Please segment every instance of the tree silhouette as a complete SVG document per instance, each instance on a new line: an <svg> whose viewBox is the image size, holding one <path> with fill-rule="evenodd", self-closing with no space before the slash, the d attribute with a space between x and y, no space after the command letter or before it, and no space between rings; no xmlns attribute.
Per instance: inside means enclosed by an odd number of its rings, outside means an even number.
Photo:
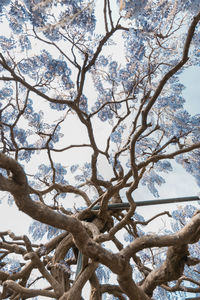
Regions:
<svg viewBox="0 0 200 300"><path fill-rule="evenodd" d="M182 71L194 65L199 65L199 38L200 4L198 0L129 1L93 0L2 0L0 4L1 21L5 29L0 38L0 123L1 127L0 186L2 197L7 197L9 203L14 202L20 210L35 220L30 226L31 237L17 236L11 231L0 232L1 259L0 264L1 299L44 299L83 299L82 291L86 283L90 284L88 299L132 299L136 300L163 299L176 299L200 292L199 238L200 234L200 214L193 205L183 206L172 213L162 212L147 220L137 213L134 194L139 184L147 187L155 197L159 197L157 186L165 183L164 172L173 172L171 159L181 164L200 184L200 114L192 116L184 109L183 86L178 79ZM148 234L145 226L162 215L172 218L172 226L159 233ZM113 279L114 273L117 278L116 283ZM128 203L124 209L122 203ZM37 241L44 238L45 242Z"/></svg>

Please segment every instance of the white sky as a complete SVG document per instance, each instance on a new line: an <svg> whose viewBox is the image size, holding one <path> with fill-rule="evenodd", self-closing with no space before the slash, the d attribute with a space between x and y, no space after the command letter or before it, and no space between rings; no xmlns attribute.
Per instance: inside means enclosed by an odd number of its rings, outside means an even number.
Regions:
<svg viewBox="0 0 200 300"><path fill-rule="evenodd" d="M162 185L159 189L160 198L168 198L190 196L194 196L199 193L199 189L194 178L189 174L179 165L173 162L174 172L167 174L165 174L166 184ZM186 88L183 94L187 101L186 100L185 108L192 114L200 113L199 96L200 98L200 89L199 80L200 68L196 67L192 67L183 72L180 78L182 82L186 87ZM0 230L13 229L15 233L25 233L27 230L26 225L30 222L31 218L20 212L14 204L13 207L9 207L4 200L0 207L0 217L1 221L0 226ZM86 135L84 135L82 130L80 133L80 126L76 126L73 118L68 118L70 125L65 128L65 135L68 140L70 136L70 141L75 144L85 142ZM146 187L140 186L134 193L134 198L136 201L143 200L152 199L153 197ZM68 151L68 158L65 164L68 165L76 163L81 160L81 157L77 155L76 151ZM143 212L147 211L147 216L149 215L149 211L153 212L158 210L158 205L150 208L149 206L145 208L139 208L139 211ZM102 12L102 2L98 0L97 3L97 11ZM102 141L101 132L101 126L98 127L98 138L101 143ZM175 205L161 205L159 210L170 208ZM88 147L82 150L82 158L89 152ZM99 31L103 25L99 21L97 24ZM115 10L119 10L117 6L112 8L114 15L116 14ZM73 126L74 132L71 136L71 129ZM109 51L112 53L112 47L109 47ZM122 54L118 51L113 51L115 53ZM101 15L98 15L100 20Z"/></svg>
<svg viewBox="0 0 200 300"><path fill-rule="evenodd" d="M194 178L189 174L179 165L173 163L174 171L168 174L165 174L166 184L162 185L159 189L160 198L168 198L179 197L194 196L198 194L200 190ZM11 229L16 234L28 234L28 227L31 221L31 218L22 213L16 208L15 204L11 207L8 206L4 199L0 205L0 231ZM183 94L187 101L186 102L185 108L192 114L200 113L200 107L199 103L200 99L200 89L199 80L200 68L192 67L185 71L181 76L182 83L187 87ZM176 208L179 204L164 204L166 205L141 207L136 210L140 213L147 219L164 210L171 210ZM134 193L134 197L135 201L152 199L153 197L146 187L140 186ZM152 232L158 229L158 222L154 220L149 228ZM70 152L70 161L72 164L77 162L77 155L73 155L73 151ZM74 134L72 143L77 143L76 139L77 136L82 136L79 132L80 128L76 128L76 134ZM66 129L66 133L67 139L70 135L70 128L71 126ZM159 226L163 226L165 218L163 217L159 225ZM83 151L88 151L87 148ZM78 143L81 143L80 139ZM67 134L68 130L69 134Z"/></svg>

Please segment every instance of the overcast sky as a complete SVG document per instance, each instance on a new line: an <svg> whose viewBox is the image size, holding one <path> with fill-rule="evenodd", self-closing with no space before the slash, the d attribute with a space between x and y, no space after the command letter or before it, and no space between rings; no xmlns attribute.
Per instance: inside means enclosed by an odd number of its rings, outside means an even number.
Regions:
<svg viewBox="0 0 200 300"><path fill-rule="evenodd" d="M162 185L159 189L160 198L168 198L190 196L196 196L199 192L199 188L196 183L195 179L189 174L179 165L173 163L174 171L166 175L165 174L166 184ZM192 114L200 113L199 97L200 93L199 76L200 72L200 68L196 67L192 67L187 70L181 75L181 79L182 83L186 86L184 93L186 99L186 103L185 108ZM6 202L2 199L3 204L1 204L0 208L0 230L10 229L17 233L26 233L28 228L27 224L30 223L31 218L20 212L18 210L15 205L15 204L11 207L8 206ZM139 189L134 192L134 197L135 201L152 199L153 198L152 194L148 191L146 187L139 187ZM148 215L150 211L153 215L153 213L159 209L155 206L151 208L149 206L145 208L140 208L140 211ZM172 207L172 205L163 205L158 208L161 210L165 210ZM77 158L77 155L74 156L74 162ZM99 1L99 5L101 6L103 2ZM72 136L81 136L80 134L74 135ZM101 27L101 24L98 24L99 28ZM69 136L67 133L66 135L67 139Z"/></svg>
<svg viewBox="0 0 200 300"><path fill-rule="evenodd" d="M162 185L159 189L160 198L171 198L175 197L196 196L200 190L194 178L189 174L179 165L173 163L174 172L168 173L170 174L165 174L166 184ZM1 224L0 230L4 230L11 229L16 233L21 234L27 233L28 224L30 223L31 218L22 213L16 208L15 204L11 207L8 206L6 202L2 198L2 203L0 207L0 214ZM185 71L181 78L182 82L185 84L186 88L184 92L184 95L187 101L185 106L190 113L193 114L200 112L199 98L200 92L199 78L200 68L195 68L193 67L189 70ZM151 206L140 208L138 208L138 211L147 216L153 215L153 214L158 212L158 211L171 209L173 207L177 207L177 205L167 204L169 205ZM134 193L134 199L137 201L144 200L153 199L152 194L148 191L146 187L140 186Z"/></svg>

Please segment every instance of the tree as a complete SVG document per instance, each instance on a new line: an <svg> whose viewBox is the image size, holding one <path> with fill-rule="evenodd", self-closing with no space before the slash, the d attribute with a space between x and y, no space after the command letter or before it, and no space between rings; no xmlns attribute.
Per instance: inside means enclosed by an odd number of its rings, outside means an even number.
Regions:
<svg viewBox="0 0 200 300"><path fill-rule="evenodd" d="M199 39L200 3L196 0L130 1L34 0L3 0L0 4L1 20L7 30L1 37L0 72L1 89L0 98L1 146L0 161L0 194L17 205L18 209L35 219L29 229L33 237L17 236L9 231L1 232L1 263L0 278L2 286L1 299L25 299L43 296L52 299L81 299L82 289L88 281L91 287L90 299L108 299L108 293L114 299L175 299L188 293L200 293L199 275L200 271L199 258L200 214L195 207L188 205L170 214L166 212L156 215L153 220L164 214L173 219L172 226L161 233L149 234L143 229L152 219L146 220L136 212L134 193L140 184L147 187L155 197L159 197L157 186L164 184L164 173L173 171L170 161L174 160L194 176L200 186L200 114L192 116L184 109L183 86L178 79L182 71L194 65L199 65ZM36 241L46 234L49 240L43 243ZM129 204L127 208L114 209L125 202ZM117 275L117 284L112 282L113 274Z"/></svg>

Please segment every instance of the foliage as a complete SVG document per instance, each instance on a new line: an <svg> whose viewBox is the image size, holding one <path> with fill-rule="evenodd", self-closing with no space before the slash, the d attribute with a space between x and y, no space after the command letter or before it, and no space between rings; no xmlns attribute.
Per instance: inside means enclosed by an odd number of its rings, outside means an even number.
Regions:
<svg viewBox="0 0 200 300"><path fill-rule="evenodd" d="M172 213L164 212L147 221L136 210L136 204L133 198L139 184L148 188L154 197L159 197L158 187L165 183L165 174L174 171L170 162L172 158L195 177L200 186L200 114L192 116L184 109L183 86L179 79L181 72L194 65L199 66L199 40L200 2L196 0L164 0L160 1L96 0L8 0L0 2L0 19L7 33L0 35L0 122L1 126L0 181L0 190L7 195L9 204L14 200L19 209L34 219L30 227L31 239L24 235L19 237L9 231L1 232L1 261L0 280L2 284L1 299L24 299L44 296L53 299L81 299L81 292L87 280L91 286L90 299L175 299L200 292L199 277L199 236L200 216L195 207L188 205ZM164 214L173 219L171 227L158 233L148 234L144 226ZM111 210L109 204L122 204L129 202L129 209ZM47 233L48 241L38 245L37 240L43 239ZM43 289L44 278L49 286ZM115 284L112 275L118 276ZM99 203L99 209L93 209ZM77 266L78 274L73 265Z"/></svg>

